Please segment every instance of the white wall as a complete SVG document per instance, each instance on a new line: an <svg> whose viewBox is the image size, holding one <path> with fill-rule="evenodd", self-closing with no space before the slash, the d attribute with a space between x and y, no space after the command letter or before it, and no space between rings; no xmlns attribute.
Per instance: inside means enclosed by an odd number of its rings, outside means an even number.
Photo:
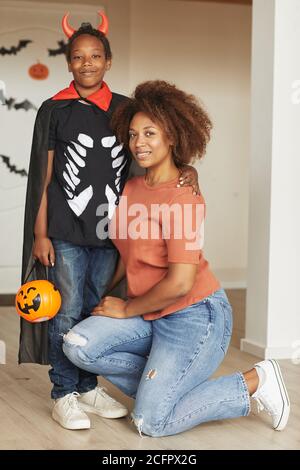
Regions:
<svg viewBox="0 0 300 470"><path fill-rule="evenodd" d="M199 172L202 191L206 197L208 209L205 240L205 253L213 268L227 286L245 286L247 259L248 175L251 17L251 6L198 2L158 0L101 0L110 21L110 37L113 53L113 66L106 78L111 87L115 91L127 94L142 80L161 78L171 81L201 98L210 114L214 124L214 131L205 160L197 166ZM23 188L18 191L18 213L7 213L7 219L3 225L6 229L0 236L0 263L5 269L0 269L0 292L13 292L19 283L19 263L21 253L22 203L24 192L24 181ZM23 130L26 134L24 149L16 155L19 164L28 165L33 116L24 115ZM61 39L60 25L61 11L72 10L68 4L73 0L65 0L59 4L52 28ZM99 0L89 0L91 7L80 5L78 9L83 11L82 18L95 22L97 16L91 12L99 7ZM61 87L61 80L57 78L35 99L37 104ZM0 31L19 28L22 22L22 11L11 24L0 15ZM29 79L18 76L18 84L29 93L37 93ZM70 80L62 60L61 72L52 70L53 76L60 75L63 82ZM1 164L0 189L7 175ZM18 230L12 230L11 219L18 220ZM73 25L77 27L80 15L73 14ZM15 266L8 281L7 274L11 265ZM0 6L11 2L0 0ZM47 4L43 1L38 3L45 8ZM7 152L14 147L8 144ZM0 80L1 76L1 60L0 56ZM0 146L0 154L4 152Z"/></svg>
<svg viewBox="0 0 300 470"><path fill-rule="evenodd" d="M300 255L299 241L300 237L300 214L299 210L300 192L299 178L300 172L299 150L300 146L299 124L300 120L300 101L293 101L293 83L300 78L299 46L300 42L300 0L267 0L263 3L259 0L254 0L253 9L253 32L251 149L250 181L249 264L246 322L246 337L242 341L242 350L264 357L288 358L300 356L300 311L298 294Z"/></svg>
<svg viewBox="0 0 300 470"><path fill-rule="evenodd" d="M105 11L109 19L109 39L112 47L113 59L112 68L106 76L106 79L113 91L125 94L127 95L130 91L129 63L130 61L130 31L131 27L130 22L130 0L101 0L101 3L105 6ZM87 0L90 4L94 3L97 5L96 9L99 7L99 0Z"/></svg>
<svg viewBox="0 0 300 470"><path fill-rule="evenodd" d="M300 135L299 131L300 119L300 105L292 102L292 85L295 79L300 79L300 59L299 55L300 33L300 0L294 0L281 1L276 0L275 20L274 105L273 149L272 170L270 263L269 294L268 342L269 358L278 347L278 357L289 357L296 353L299 361L300 353L300 310L298 294L299 284L300 249L300 213L299 209L300 193L299 177L300 173ZM285 349L286 355L282 354Z"/></svg>

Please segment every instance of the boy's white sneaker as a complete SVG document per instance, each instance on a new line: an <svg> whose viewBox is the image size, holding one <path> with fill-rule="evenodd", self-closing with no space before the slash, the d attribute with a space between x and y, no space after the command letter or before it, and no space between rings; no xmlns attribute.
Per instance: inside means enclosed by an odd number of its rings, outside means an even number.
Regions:
<svg viewBox="0 0 300 470"><path fill-rule="evenodd" d="M290 410L290 403L286 388L284 383L279 365L276 360L266 360L255 364L255 368L260 368L258 372L260 379L260 383L258 389L251 397L257 401L259 411L265 409L268 414L271 415L273 423L273 428L278 431L280 431L284 429L288 421Z"/></svg>
<svg viewBox="0 0 300 470"><path fill-rule="evenodd" d="M52 413L52 418L56 421L63 427L70 430L89 429L91 425L89 417L82 410L79 406L78 401L79 394L76 392L68 394L61 398L55 400L55 404Z"/></svg>
<svg viewBox="0 0 300 470"><path fill-rule="evenodd" d="M118 418L126 416L128 412L127 408L107 394L102 387L97 386L96 388L88 392L82 394L78 399L81 409L87 412L93 413L105 418Z"/></svg>

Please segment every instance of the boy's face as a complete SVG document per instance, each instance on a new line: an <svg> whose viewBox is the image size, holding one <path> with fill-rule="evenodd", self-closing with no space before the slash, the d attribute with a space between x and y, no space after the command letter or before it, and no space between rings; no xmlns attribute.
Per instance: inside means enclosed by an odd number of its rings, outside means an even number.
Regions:
<svg viewBox="0 0 300 470"><path fill-rule="evenodd" d="M79 89L93 90L101 86L105 72L111 68L111 59L107 60L105 57L105 51L102 42L95 36L84 34L75 39L72 45L70 62L68 64L68 69L73 75L75 83Z"/></svg>

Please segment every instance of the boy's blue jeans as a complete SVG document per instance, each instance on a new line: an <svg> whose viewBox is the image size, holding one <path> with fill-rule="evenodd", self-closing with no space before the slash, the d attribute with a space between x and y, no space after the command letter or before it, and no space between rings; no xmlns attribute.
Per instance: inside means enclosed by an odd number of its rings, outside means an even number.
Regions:
<svg viewBox="0 0 300 470"><path fill-rule="evenodd" d="M116 319L98 316L90 317L72 328L72 335L65 337L63 349L70 360L80 368L103 376L121 389L126 394L136 399L134 410L132 416L140 432L155 437L175 434L189 429L203 422L247 415L250 409L248 389L243 376L240 372L214 379L210 378L224 358L230 341L232 329L232 311L224 290L220 290L205 299L184 309L154 321L145 321L141 316L128 319Z"/></svg>
<svg viewBox="0 0 300 470"><path fill-rule="evenodd" d="M79 322L90 315L94 307L98 304L114 273L118 256L117 251L113 248L84 247L56 239L52 239L55 252L55 266L49 270L49 280L54 282L62 297L62 303L60 311L49 323L48 335L49 341L49 361L52 367L49 372L50 379L53 384L51 395L52 399L57 399L75 391L82 393L94 389L97 385L97 378L94 374L81 370L69 361L62 351L63 336Z"/></svg>

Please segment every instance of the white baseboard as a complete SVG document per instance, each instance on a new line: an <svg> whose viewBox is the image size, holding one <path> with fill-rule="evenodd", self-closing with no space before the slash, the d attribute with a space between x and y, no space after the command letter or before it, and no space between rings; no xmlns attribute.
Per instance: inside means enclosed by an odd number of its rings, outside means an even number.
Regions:
<svg viewBox="0 0 300 470"><path fill-rule="evenodd" d="M297 355L297 351L291 346L283 346L275 347L277 346L268 347L254 342L245 338L242 338L240 343L240 347L241 351L246 352L253 355L263 359L290 359L294 364L294 360Z"/></svg>
<svg viewBox="0 0 300 470"><path fill-rule="evenodd" d="M240 347L241 351L251 354L260 358L265 358L265 347L263 346L248 340L244 338L242 338L240 342Z"/></svg>

